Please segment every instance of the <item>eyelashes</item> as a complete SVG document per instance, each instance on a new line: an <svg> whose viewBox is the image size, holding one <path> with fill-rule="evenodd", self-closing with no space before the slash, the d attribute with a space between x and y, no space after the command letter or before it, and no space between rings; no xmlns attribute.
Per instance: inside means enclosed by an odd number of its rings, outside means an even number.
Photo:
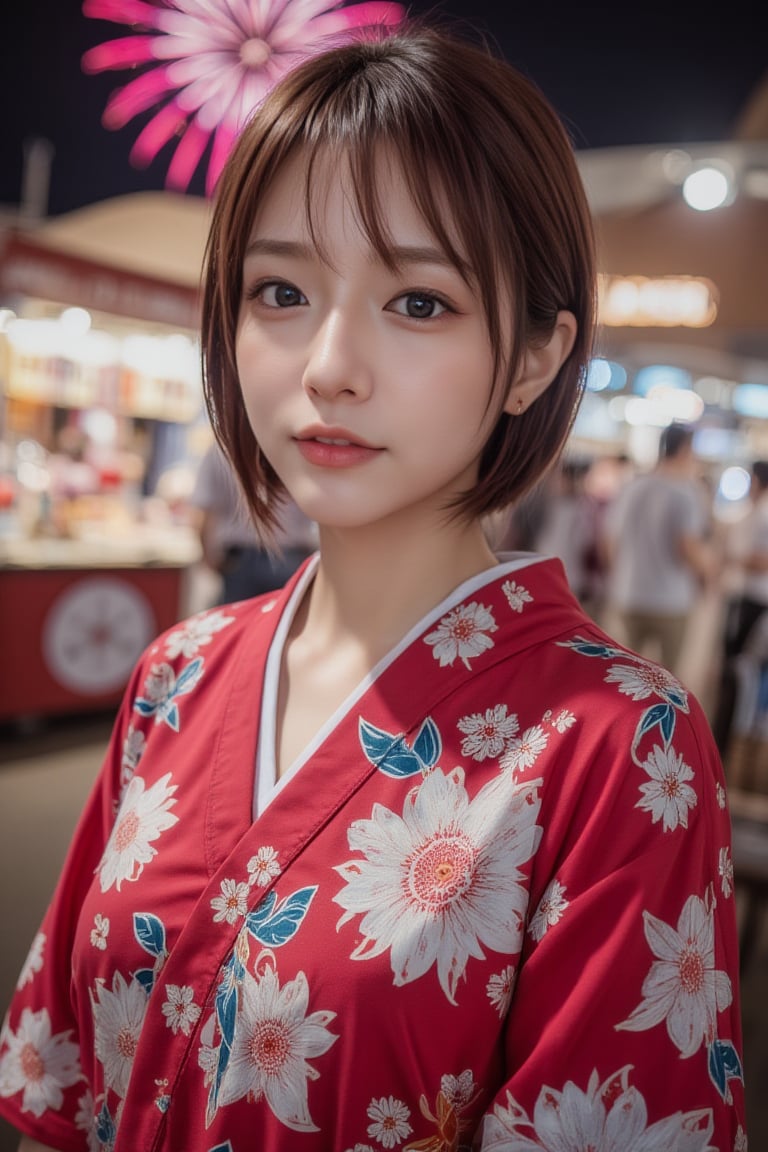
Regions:
<svg viewBox="0 0 768 1152"><path fill-rule="evenodd" d="M394 296L385 306L385 310L415 321L435 320L447 313L454 313L458 311L441 295L431 290L415 288ZM309 305L309 300L301 290L289 281L277 279L263 279L250 286L245 293L246 299L257 301L266 308L281 311Z"/></svg>
<svg viewBox="0 0 768 1152"><path fill-rule="evenodd" d="M258 300L266 307L281 310L309 304L306 297L297 287L289 282L275 279L259 281L246 291L246 297L250 300Z"/></svg>

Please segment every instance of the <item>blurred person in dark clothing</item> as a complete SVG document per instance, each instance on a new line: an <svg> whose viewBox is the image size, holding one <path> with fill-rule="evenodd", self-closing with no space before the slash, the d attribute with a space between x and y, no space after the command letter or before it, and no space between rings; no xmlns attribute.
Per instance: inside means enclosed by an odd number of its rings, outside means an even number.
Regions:
<svg viewBox="0 0 768 1152"><path fill-rule="evenodd" d="M276 535L274 548L269 548L260 539L252 522L233 471L218 444L214 442L201 460L190 502L196 512L194 520L200 539L204 563L221 577L220 604L231 603L282 587L302 562L316 548L316 527L291 500L286 502L281 514L281 528Z"/></svg>
<svg viewBox="0 0 768 1152"><path fill-rule="evenodd" d="M768 608L768 460L755 460L751 467L750 508L746 517L735 529L729 550L729 558L739 572L740 589L728 601L723 637L722 666L713 731L722 756L726 754L736 702L737 682L734 665L737 658L742 654L757 623Z"/></svg>

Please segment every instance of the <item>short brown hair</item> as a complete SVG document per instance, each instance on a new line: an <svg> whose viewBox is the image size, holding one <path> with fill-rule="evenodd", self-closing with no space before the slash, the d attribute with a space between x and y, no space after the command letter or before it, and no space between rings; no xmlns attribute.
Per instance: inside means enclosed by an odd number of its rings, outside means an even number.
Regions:
<svg viewBox="0 0 768 1152"><path fill-rule="evenodd" d="M569 434L582 392L593 339L595 300L594 246L591 217L570 141L553 107L527 77L483 47L446 31L414 22L373 39L335 47L302 63L273 88L243 130L220 178L207 246L203 288L202 339L204 393L213 429L237 472L257 524L268 531L277 522L276 503L286 493L249 427L239 385L235 354L244 254L255 215L282 165L300 149L307 158L306 210L311 227L310 184L314 161L329 150L348 161L361 221L375 250L390 267L395 265L376 192L376 161L384 148L398 159L413 199L439 243L466 279L467 265L481 295L495 358L498 418L481 457L478 485L463 494L456 508L466 516L479 516L511 504L536 483L558 457ZM522 416L509 417L501 409L528 343L548 340L563 309L573 311L579 327L574 347L553 384ZM502 302L511 298L513 332L503 331ZM464 252L458 253L450 238L451 222ZM446 228L445 203L453 217Z"/></svg>

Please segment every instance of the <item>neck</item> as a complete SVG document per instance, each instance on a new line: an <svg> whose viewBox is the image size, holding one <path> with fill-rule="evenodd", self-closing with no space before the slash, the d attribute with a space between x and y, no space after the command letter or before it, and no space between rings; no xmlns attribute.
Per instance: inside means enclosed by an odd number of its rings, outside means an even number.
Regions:
<svg viewBox="0 0 768 1152"><path fill-rule="evenodd" d="M320 529L320 563L302 614L301 630L323 644L351 644L367 653L372 661L379 659L429 611L462 582L497 563L479 522L442 524L432 532L403 533L402 521L395 533L380 525L355 531Z"/></svg>

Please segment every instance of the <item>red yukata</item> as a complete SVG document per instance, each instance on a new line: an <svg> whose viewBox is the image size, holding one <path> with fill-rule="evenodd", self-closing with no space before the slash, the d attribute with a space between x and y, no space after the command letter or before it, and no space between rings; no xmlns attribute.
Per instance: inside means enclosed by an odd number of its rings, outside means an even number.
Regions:
<svg viewBox="0 0 768 1152"><path fill-rule="evenodd" d="M199 614L157 639L134 672L99 779L77 829L59 885L19 980L0 1042L0 1110L17 1128L63 1152L321 1152L491 1149L495 1152L746 1152L733 878L724 779L708 725L696 700L668 672L615 644L586 616L570 593L559 561L518 554L465 583L424 618L339 709L279 783L274 783L277 678L284 636L317 562L311 559L282 592Z"/></svg>

